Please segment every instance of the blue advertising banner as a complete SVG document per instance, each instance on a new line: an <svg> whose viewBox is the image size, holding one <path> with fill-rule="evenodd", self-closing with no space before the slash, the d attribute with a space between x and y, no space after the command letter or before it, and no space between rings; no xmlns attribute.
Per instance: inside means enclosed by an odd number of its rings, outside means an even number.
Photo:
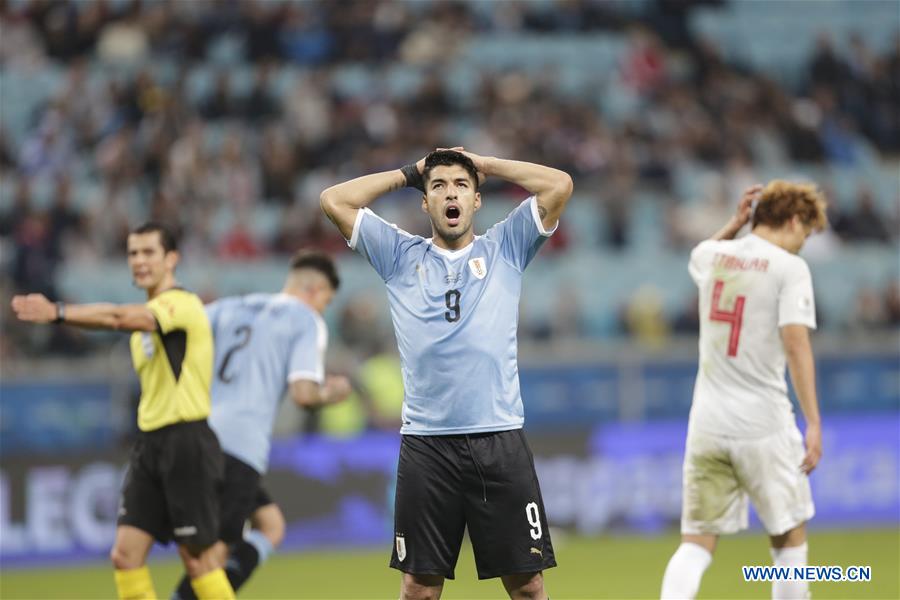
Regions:
<svg viewBox="0 0 900 600"><path fill-rule="evenodd" d="M520 378L530 432L588 429L600 423L645 420L686 419L690 408L696 369L696 359L680 358L665 361L642 359L634 363L596 362L546 366L522 364ZM107 448L115 437L131 431L134 421L111 410L115 405L110 383L84 382L2 381L0 385L0 455ZM817 384L823 413L838 413L880 410L900 411L900 357L896 354L859 354L839 357L827 356L817 358Z"/></svg>
<svg viewBox="0 0 900 600"><path fill-rule="evenodd" d="M392 539L393 490L401 437L397 433L373 432L354 439L338 440L322 437L311 437L275 441L270 460L270 471L265 480L265 487L282 507L287 521L285 546L293 548L318 547L325 545L369 545Z"/></svg>
<svg viewBox="0 0 900 600"><path fill-rule="evenodd" d="M642 360L631 366L589 363L581 365L523 366L520 371L521 389L526 402L527 423L531 431L568 427L582 427L609 421L687 418L690 408L697 365L695 359L675 359L667 361ZM828 356L817 358L817 387L822 411L828 413L900 409L900 357L896 354L873 354L836 357Z"/></svg>
<svg viewBox="0 0 900 600"><path fill-rule="evenodd" d="M687 423L680 421L602 425L587 438L585 453L568 453L549 456L538 449L543 445L540 437L534 436L536 463L550 522L588 535L613 530L656 532L679 525L681 506L681 471ZM810 478L816 512L810 527L824 527L897 525L900 521L900 412L879 414L846 416L825 415L823 426L823 460ZM750 527L760 527L754 517Z"/></svg>
<svg viewBox="0 0 900 600"><path fill-rule="evenodd" d="M118 425L111 410L112 400L111 386L107 383L40 382L4 382L0 387L0 453L5 455L14 452L59 452L74 448L81 449L109 447L115 436Z"/></svg>

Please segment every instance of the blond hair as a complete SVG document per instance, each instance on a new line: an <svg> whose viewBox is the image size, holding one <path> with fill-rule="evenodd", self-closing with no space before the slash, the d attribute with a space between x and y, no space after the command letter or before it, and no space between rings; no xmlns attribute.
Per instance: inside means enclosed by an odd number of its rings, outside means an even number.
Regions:
<svg viewBox="0 0 900 600"><path fill-rule="evenodd" d="M778 228L797 215L804 224L810 226L816 231L822 231L827 225L826 209L827 203L823 194L816 185L796 183L783 180L773 180L767 184L761 193L752 218L752 226L763 225Z"/></svg>

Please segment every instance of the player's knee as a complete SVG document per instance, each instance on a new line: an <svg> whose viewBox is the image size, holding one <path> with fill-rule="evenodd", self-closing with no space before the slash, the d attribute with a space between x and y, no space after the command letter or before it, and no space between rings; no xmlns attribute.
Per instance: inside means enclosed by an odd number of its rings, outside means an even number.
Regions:
<svg viewBox="0 0 900 600"><path fill-rule="evenodd" d="M132 550L121 544L115 544L110 552L110 559L113 565L116 570L129 570L139 568L143 565L143 558L140 553Z"/></svg>
<svg viewBox="0 0 900 600"><path fill-rule="evenodd" d="M503 579L505 586L509 595L512 600L543 600L545 599L542 573L534 573L532 574L524 574L511 576Z"/></svg>
<svg viewBox="0 0 900 600"><path fill-rule="evenodd" d="M782 534L770 536L771 546L776 549L799 546L807 542L805 523L801 524Z"/></svg>
<svg viewBox="0 0 900 600"><path fill-rule="evenodd" d="M213 546L205 546L193 544L181 544L178 548L179 554L189 578L196 578L212 571L221 566L216 560L215 554L211 550Z"/></svg>
<svg viewBox="0 0 900 600"><path fill-rule="evenodd" d="M401 600L437 600L440 598L443 584L443 577L436 575L420 575L405 573L403 575L401 589Z"/></svg>

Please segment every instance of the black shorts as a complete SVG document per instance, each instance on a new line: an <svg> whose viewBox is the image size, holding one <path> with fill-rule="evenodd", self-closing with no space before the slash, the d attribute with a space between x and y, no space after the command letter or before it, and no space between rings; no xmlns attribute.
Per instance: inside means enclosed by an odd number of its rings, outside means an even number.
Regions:
<svg viewBox="0 0 900 600"><path fill-rule="evenodd" d="M122 492L118 524L134 526L148 533L164 545L173 540L177 543L202 548L208 547L219 539L219 500L222 489L224 470L223 455L216 436L205 420L172 424L150 432L141 432L131 452L129 467Z"/></svg>
<svg viewBox="0 0 900 600"><path fill-rule="evenodd" d="M261 484L261 475L255 469L234 456L225 453L225 468L224 485L221 500L221 532L220 539L228 544L232 544L243 539L243 531L245 523L258 508L272 503L271 498Z"/></svg>
<svg viewBox="0 0 900 600"><path fill-rule="evenodd" d="M479 579L522 573L532 573L556 566L542 499L531 452L521 429L509 431L461 435L420 436L407 434L402 437L398 470L395 509L395 539L390 566L407 573L441 575L452 580L466 526L472 542Z"/></svg>

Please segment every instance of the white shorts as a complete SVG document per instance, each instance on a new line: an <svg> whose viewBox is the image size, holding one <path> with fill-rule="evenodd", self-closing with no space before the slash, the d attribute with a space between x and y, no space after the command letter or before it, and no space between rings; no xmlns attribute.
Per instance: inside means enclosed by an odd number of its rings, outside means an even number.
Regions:
<svg viewBox="0 0 900 600"><path fill-rule="evenodd" d="M688 436L683 467L683 503L681 528L682 534L694 535L735 533L748 527L748 498L752 501L762 523L769 535L780 535L809 520L815 513L808 476L799 469L805 455L802 436L795 426L763 438L741 439L695 433Z"/></svg>

